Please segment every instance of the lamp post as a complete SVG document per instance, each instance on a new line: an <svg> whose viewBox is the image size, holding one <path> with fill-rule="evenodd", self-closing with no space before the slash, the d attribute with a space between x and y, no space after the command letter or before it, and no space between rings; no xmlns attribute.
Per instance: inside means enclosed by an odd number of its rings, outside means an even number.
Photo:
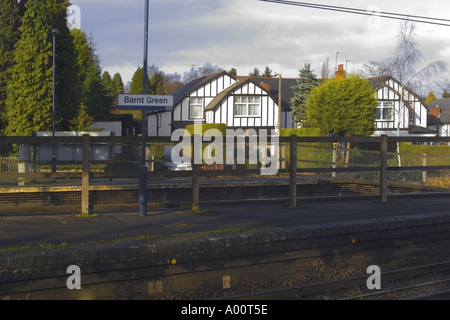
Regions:
<svg viewBox="0 0 450 320"><path fill-rule="evenodd" d="M279 83L278 102L278 125L277 123L278 136L281 136L281 131L282 125L281 127L282 101L281 91L282 87L282 75L278 73L274 75L279 77ZM278 144L275 149L278 158L277 165L278 163L277 168L282 168L282 158L280 154L280 147Z"/></svg>
<svg viewBox="0 0 450 320"><path fill-rule="evenodd" d="M147 125L147 111L143 109L142 114L142 138L141 163L139 169L139 193L138 198L139 212L139 216L143 217L147 216L147 184L148 170L146 164L146 147ZM147 73L148 57L148 41L149 7L149 0L145 0L145 19L144 42L144 54L143 77L143 94L146 95L147 93L147 85L148 77Z"/></svg>
<svg viewBox="0 0 450 320"><path fill-rule="evenodd" d="M56 73L56 36L59 32L60 31L56 28L52 30L53 42L53 85L52 83L53 87L52 115L52 136L55 137L55 115L56 95L55 91ZM51 164L52 166L52 173L56 173L56 153L55 146L53 143L52 152Z"/></svg>
<svg viewBox="0 0 450 320"><path fill-rule="evenodd" d="M279 77L279 83L278 102L278 126L277 126L279 134L281 135L281 125L282 101L281 93L282 85L282 75L278 73L274 75Z"/></svg>

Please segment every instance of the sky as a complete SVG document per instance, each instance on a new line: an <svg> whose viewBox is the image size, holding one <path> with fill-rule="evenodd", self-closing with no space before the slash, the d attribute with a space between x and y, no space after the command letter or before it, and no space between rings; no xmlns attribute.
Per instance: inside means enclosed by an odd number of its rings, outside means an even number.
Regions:
<svg viewBox="0 0 450 320"><path fill-rule="evenodd" d="M320 76L323 62L328 59L332 72L337 64L343 64L348 72L356 72L371 60L378 61L392 56L401 22L396 20L271 3L257 0L150 0L148 65L156 64L160 70L170 74L175 72L181 75L195 66L201 66L208 62L225 70L237 69L238 75L247 75L256 67L262 71L268 66L274 73L282 74L283 78L296 78L306 62L310 63L314 72ZM93 36L97 54L101 61L102 70L111 74L120 73L124 82L130 81L136 69L143 66L145 0L70 0L71 4L80 7L81 30ZM415 0L373 0L369 1L343 0L319 0L318 4L341 6L439 18L446 18L446 13L450 12L450 1L438 0L419 1ZM417 24L416 40L425 58L423 64L438 60L447 63L450 73L450 27L425 24Z"/></svg>

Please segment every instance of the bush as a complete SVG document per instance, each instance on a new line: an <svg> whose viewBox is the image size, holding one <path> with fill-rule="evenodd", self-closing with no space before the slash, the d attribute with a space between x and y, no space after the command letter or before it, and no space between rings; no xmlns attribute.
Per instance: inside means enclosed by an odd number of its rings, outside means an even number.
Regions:
<svg viewBox="0 0 450 320"><path fill-rule="evenodd" d="M313 168L328 167L327 163L332 162L332 151L330 143L300 143L298 147L297 155L298 161L298 168ZM292 135L296 135L299 137L324 137L327 135L318 128L300 128L296 129L281 129L281 137L288 137ZM289 154L289 148L288 146L286 154Z"/></svg>

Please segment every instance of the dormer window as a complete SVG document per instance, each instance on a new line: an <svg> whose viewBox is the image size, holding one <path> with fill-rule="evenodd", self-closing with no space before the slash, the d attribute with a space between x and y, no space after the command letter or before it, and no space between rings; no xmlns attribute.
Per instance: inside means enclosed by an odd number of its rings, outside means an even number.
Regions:
<svg viewBox="0 0 450 320"><path fill-rule="evenodd" d="M190 118L193 119L203 119L203 98L193 97L191 97L190 100Z"/></svg>

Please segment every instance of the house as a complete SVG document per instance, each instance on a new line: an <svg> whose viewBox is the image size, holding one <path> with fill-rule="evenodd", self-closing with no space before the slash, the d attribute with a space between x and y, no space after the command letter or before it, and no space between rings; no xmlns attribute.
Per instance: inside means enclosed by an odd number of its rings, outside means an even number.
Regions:
<svg viewBox="0 0 450 320"><path fill-rule="evenodd" d="M257 79L246 77L231 77L225 70L217 73L200 78L189 83L172 94L174 98L174 110L153 113L148 115L148 136L171 136L172 132L176 130L198 122L207 123L222 123L231 129L258 129L277 129L279 116L277 91ZM288 100L283 103L281 113L281 128L293 126Z"/></svg>
<svg viewBox="0 0 450 320"><path fill-rule="evenodd" d="M281 121L281 128L293 128L297 126L291 114L291 99L294 95L293 87L297 86L297 79L289 79L254 77L237 77L229 75L225 70L193 81L174 92L174 108L170 111L155 112L148 115L148 136L170 136L177 129L184 128L190 124L199 123L222 123L231 129L277 129L279 116ZM405 87L397 80L391 76L382 76L367 79L376 92L376 97L379 101L376 110L376 119L374 136L379 136L385 134L389 136L436 136L436 129L429 126L429 111L422 97ZM341 76L345 77L345 72L340 64L336 77ZM281 109L277 107L281 99Z"/></svg>
<svg viewBox="0 0 450 320"><path fill-rule="evenodd" d="M378 105L376 109L376 119L374 136L379 136L383 134L390 136L406 136L414 135L421 136L435 136L436 132L428 127L428 109L424 103L424 99L406 87L402 88L402 84L397 80L391 76L379 76L381 77L369 78L368 80L375 90L378 101ZM401 92L404 91L403 100Z"/></svg>
<svg viewBox="0 0 450 320"><path fill-rule="evenodd" d="M430 111L429 124L429 128L437 131L437 136L444 137L450 137L450 98L442 99L435 100L427 105Z"/></svg>

